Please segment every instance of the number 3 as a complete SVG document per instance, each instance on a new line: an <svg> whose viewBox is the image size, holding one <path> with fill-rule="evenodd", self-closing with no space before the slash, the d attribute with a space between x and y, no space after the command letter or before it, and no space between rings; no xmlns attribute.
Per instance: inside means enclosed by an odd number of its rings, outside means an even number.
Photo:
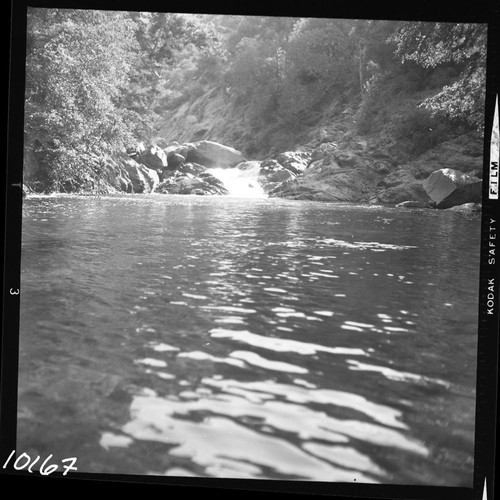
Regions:
<svg viewBox="0 0 500 500"><path fill-rule="evenodd" d="M13 295L19 295L20 292L19 289L15 290L14 291L11 287L10 292L10 294Z"/></svg>

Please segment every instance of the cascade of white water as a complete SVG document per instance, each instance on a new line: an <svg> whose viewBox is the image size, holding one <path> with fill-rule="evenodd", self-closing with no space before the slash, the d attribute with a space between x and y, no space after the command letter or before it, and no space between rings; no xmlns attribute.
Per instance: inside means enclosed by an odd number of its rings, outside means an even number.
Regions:
<svg viewBox="0 0 500 500"><path fill-rule="evenodd" d="M212 175L220 180L228 191L230 196L250 198L265 198L267 195L258 181L260 166L259 162L253 162L249 165L250 162L247 162L240 167L226 168L213 168L209 170Z"/></svg>

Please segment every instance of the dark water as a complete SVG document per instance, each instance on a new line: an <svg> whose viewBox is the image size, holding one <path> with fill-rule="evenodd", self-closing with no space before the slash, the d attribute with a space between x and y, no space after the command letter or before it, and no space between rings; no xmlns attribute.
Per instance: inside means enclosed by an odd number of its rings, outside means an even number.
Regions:
<svg viewBox="0 0 500 500"><path fill-rule="evenodd" d="M473 469L479 237L479 216L453 212L396 209L277 200L130 195L97 199L82 197L43 197L24 200L23 217L18 450L62 458L77 456L79 471L141 474L471 486Z"/></svg>

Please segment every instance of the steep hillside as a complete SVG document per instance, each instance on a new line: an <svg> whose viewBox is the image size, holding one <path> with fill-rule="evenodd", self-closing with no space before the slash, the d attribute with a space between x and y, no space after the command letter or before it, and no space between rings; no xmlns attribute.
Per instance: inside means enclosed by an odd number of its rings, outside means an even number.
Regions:
<svg viewBox="0 0 500 500"><path fill-rule="evenodd" d="M429 203L428 192L423 183L433 171L448 167L432 191L441 195L432 201L438 206L449 191L467 184L474 185L471 192L477 193L479 178L467 175L481 168L481 129L483 122L486 54L486 25L341 19L126 12L104 13L32 9L28 18L25 124L25 183L37 191L93 192L97 190L143 192L157 188L169 192L222 192L205 169L215 168L197 161L203 148L227 152L232 148L238 150L237 157L261 163L245 164L246 174L259 170L259 181L269 195L305 199L398 203L402 201Z"/></svg>
<svg viewBox="0 0 500 500"><path fill-rule="evenodd" d="M152 142L164 147L176 142L183 143L204 140L215 141L242 151L247 160L276 161L283 152L306 152L308 156L307 168L270 191L271 196L328 201L346 201L393 204L409 201L426 206L432 201L423 186L424 181L435 171L446 168L472 175L472 181L479 181L482 167L482 135L471 128L432 118L418 105L436 92L435 79L428 82L422 88L412 89L407 84L406 77L398 77L386 82L380 99L372 107L362 106L357 95L335 97L324 101L320 107L303 114L303 121L293 129L280 125L278 117L257 123L253 114L252 104L230 96L224 88L208 88L167 111L158 123L156 135Z"/></svg>

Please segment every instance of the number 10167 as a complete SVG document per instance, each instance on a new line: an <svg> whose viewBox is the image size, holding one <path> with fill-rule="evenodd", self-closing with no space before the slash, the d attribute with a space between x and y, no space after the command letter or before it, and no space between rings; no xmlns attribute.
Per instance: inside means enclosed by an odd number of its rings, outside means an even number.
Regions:
<svg viewBox="0 0 500 500"><path fill-rule="evenodd" d="M33 466L40 461L40 456L38 456L33 460L27 453L23 452L12 464L15 470L23 470L27 468L28 473L33 473ZM55 463L49 464L49 460L54 456L51 453L40 465L38 471L41 474L46 476L58 470L59 465ZM65 465L60 465L63 470L63 477L71 470L76 471L77 467L74 466L77 460L75 457L62 459L61 462ZM12 460L16 450L13 450L3 465L4 470Z"/></svg>

